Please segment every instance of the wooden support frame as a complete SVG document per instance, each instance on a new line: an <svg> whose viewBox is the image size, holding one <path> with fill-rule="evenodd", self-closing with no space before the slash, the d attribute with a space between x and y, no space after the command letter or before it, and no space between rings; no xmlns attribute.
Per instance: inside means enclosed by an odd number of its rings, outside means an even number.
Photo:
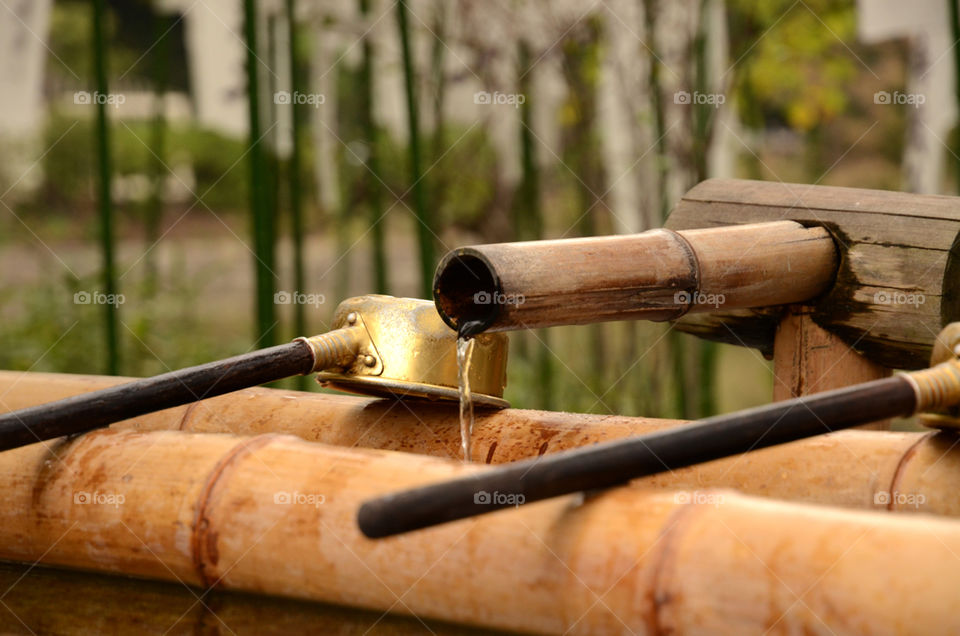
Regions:
<svg viewBox="0 0 960 636"><path fill-rule="evenodd" d="M804 305L794 305L789 307L778 324L774 338L774 374L773 401L780 401L891 376L892 370L861 355L837 336L815 323L813 318L814 308ZM863 428L880 429L889 429L889 420Z"/></svg>
<svg viewBox="0 0 960 636"><path fill-rule="evenodd" d="M887 367L908 370L927 368L936 334L949 323L960 320L960 198L824 186L711 178L690 189L672 211L664 226L675 231L777 221L789 219L808 227L825 227L833 236L841 259L836 278L827 294L807 303L815 309L811 318L871 360ZM679 330L709 339L756 348L769 356L782 312L781 308L740 309L724 306L714 313L688 314L675 322Z"/></svg>

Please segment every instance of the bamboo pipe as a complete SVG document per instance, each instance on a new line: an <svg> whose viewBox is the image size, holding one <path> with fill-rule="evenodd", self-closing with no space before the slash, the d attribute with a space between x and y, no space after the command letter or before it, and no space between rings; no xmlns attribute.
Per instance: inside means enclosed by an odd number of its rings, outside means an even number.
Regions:
<svg viewBox="0 0 960 636"><path fill-rule="evenodd" d="M952 447L953 437L947 434L859 431L835 433L633 480L636 487L701 489L711 487L734 488L746 494L812 503L960 516L960 505L953 476L960 473L960 446ZM307 440L348 447L355 446L417 453L459 459L460 442L456 406L422 402L407 406L396 401L259 388L252 388L192 405L145 415L113 426L142 431L177 429L187 432L256 435L267 433L293 434ZM473 462L499 464L673 428L687 422L611 415L593 415L507 409L478 411L472 444ZM0 371L0 408L18 408L108 387L126 380L118 377Z"/></svg>
<svg viewBox="0 0 960 636"><path fill-rule="evenodd" d="M660 229L629 236L615 236L496 244L459 248L447 254L437 268L433 289L438 312L447 324L456 330L471 322L468 335L486 330L497 331L631 319L672 320L689 313L786 304L807 301L829 289L839 265L834 242L824 228L806 228L792 221L774 222L676 232Z"/></svg>
<svg viewBox="0 0 960 636"><path fill-rule="evenodd" d="M409 454L328 447L285 436L237 437L170 432L140 432L97 431L57 445L58 462L37 445L1 454L0 558L81 568L308 599L498 628L540 633L687 632L756 633L771 627L794 634L827 628L838 633L954 633L960 629L960 572L954 560L960 549L960 524L935 518L844 511L749 498L728 492L678 493L619 488L589 497L568 496L380 542L365 540L354 524L359 503L383 492L493 470Z"/></svg>
<svg viewBox="0 0 960 636"><path fill-rule="evenodd" d="M367 537L382 538L495 511L510 505L508 500L490 502L476 499L476 491L513 493L529 503L571 493L611 487L637 478L848 428L886 418L933 411L960 404L960 358L955 357L932 368L705 419L675 429L602 444L504 466L481 477L470 477L399 493L366 502L359 511L358 523Z"/></svg>

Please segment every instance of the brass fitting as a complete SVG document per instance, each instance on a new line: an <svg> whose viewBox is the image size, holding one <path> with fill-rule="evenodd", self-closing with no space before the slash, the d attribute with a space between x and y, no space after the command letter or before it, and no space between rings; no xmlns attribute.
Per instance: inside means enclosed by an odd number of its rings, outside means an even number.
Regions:
<svg viewBox="0 0 960 636"><path fill-rule="evenodd" d="M441 400L459 399L456 346L457 334L443 322L432 301L377 295L366 295L345 300L336 309L331 333L304 339L314 352L317 380L322 386L368 395L399 396ZM482 334L476 337L470 371L470 384L476 405L501 408L509 405L502 397L505 385L508 341L504 334Z"/></svg>
<svg viewBox="0 0 960 636"><path fill-rule="evenodd" d="M951 323L944 328L936 338L931 357L931 368L903 375L913 386L916 396L916 412L920 413L920 419L927 426L956 430L960 428L960 323Z"/></svg>

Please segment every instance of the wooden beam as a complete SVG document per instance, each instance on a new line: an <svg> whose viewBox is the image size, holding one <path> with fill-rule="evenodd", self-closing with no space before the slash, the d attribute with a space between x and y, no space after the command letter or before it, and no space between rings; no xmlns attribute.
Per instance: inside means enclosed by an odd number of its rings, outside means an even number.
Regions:
<svg viewBox="0 0 960 636"><path fill-rule="evenodd" d="M891 368L916 369L927 367L935 335L947 324L960 318L960 198L847 188L712 178L692 188L672 211L665 227L678 231L790 219L809 227L825 227L834 238L841 259L837 276L828 292L809 304L814 308L811 319L875 362ZM770 355L779 315L773 312L723 307L713 314L687 314L676 323L679 329L705 338L754 347Z"/></svg>

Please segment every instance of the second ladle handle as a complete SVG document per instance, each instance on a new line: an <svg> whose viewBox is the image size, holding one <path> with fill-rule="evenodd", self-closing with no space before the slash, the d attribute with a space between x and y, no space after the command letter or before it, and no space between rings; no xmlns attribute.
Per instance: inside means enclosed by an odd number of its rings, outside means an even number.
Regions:
<svg viewBox="0 0 960 636"><path fill-rule="evenodd" d="M364 503L358 513L359 528L368 538L381 538L561 495L620 485L633 479L884 419L913 413L918 406L915 386L905 375L875 381L706 419L682 427L514 463L455 480L390 495Z"/></svg>

